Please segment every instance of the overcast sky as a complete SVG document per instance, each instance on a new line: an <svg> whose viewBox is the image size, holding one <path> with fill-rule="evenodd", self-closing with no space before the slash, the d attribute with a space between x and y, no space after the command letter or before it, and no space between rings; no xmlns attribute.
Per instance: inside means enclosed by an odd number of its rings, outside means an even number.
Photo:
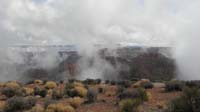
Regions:
<svg viewBox="0 0 200 112"><path fill-rule="evenodd" d="M146 0L0 0L0 33L1 45L26 44L82 44L82 43L86 44L103 43L107 44L114 43L126 42L131 43L155 45L173 45L175 39L176 25L177 21L185 21L182 15L182 11L186 9L197 0L193 0L193 2L187 2L190 0L152 0L154 1Z"/></svg>

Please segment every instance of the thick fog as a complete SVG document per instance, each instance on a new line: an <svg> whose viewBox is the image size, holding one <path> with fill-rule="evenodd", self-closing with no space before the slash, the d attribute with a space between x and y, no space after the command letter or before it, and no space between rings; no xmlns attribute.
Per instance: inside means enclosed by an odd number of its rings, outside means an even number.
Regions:
<svg viewBox="0 0 200 112"><path fill-rule="evenodd" d="M110 68L109 64L100 59L96 55L96 48L93 46L99 44L105 47L113 48L116 44L121 43L127 44L132 43L149 46L169 46L173 48L174 58L176 59L179 76L177 77L184 79L200 79L199 71L200 63L198 47L200 47L198 34L198 29L199 25L198 22L200 16L199 12L200 2L196 0L191 1L187 0L152 0L154 1L146 0L0 0L0 45L1 49L0 64L1 80L8 80L17 78L19 73L14 66L14 63L23 63L23 59L17 53L6 50L7 47L19 45L60 45L58 44L67 45L78 45L80 53L86 57L97 57L96 62L93 67L85 68L86 62L82 62L83 68L81 68L86 70L82 73L82 77L95 77L102 78L102 71L107 69L114 70ZM58 62L53 60L54 54L52 54L43 62L44 66L50 65ZM91 71L95 74L90 75ZM100 65L107 65L103 67Z"/></svg>

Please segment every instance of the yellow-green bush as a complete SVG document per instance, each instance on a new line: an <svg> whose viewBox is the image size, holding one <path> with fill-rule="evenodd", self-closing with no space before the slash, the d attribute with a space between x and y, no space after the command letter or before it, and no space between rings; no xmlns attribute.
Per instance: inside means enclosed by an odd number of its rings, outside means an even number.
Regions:
<svg viewBox="0 0 200 112"><path fill-rule="evenodd" d="M57 87L57 86L56 82L50 81L48 81L47 83L46 81L45 88L49 89L53 89Z"/></svg>
<svg viewBox="0 0 200 112"><path fill-rule="evenodd" d="M64 93L65 92L60 89L54 89L52 92L52 98L56 100L63 98L64 94Z"/></svg>
<svg viewBox="0 0 200 112"><path fill-rule="evenodd" d="M34 83L39 85L43 85L43 81L41 80L35 80Z"/></svg>
<svg viewBox="0 0 200 112"><path fill-rule="evenodd" d="M74 90L82 97L86 97L87 95L87 89L83 87L75 87Z"/></svg>
<svg viewBox="0 0 200 112"><path fill-rule="evenodd" d="M30 111L31 112L45 112L45 110L42 106L36 105L38 106L34 106Z"/></svg>
<svg viewBox="0 0 200 112"><path fill-rule="evenodd" d="M83 86L85 85L80 82L75 82L73 83L74 87L85 87Z"/></svg>
<svg viewBox="0 0 200 112"><path fill-rule="evenodd" d="M151 83L149 79L142 79L138 81L134 83L133 83L131 87L136 88L142 87L146 89L150 89L153 88L153 84Z"/></svg>
<svg viewBox="0 0 200 112"><path fill-rule="evenodd" d="M119 102L119 104L120 112L137 112L138 106L139 106L141 102L140 99L126 99Z"/></svg>
<svg viewBox="0 0 200 112"><path fill-rule="evenodd" d="M144 90L146 89L141 88L137 88L137 92L138 91L140 95L140 99L143 101L148 101L148 96L146 91Z"/></svg>
<svg viewBox="0 0 200 112"><path fill-rule="evenodd" d="M17 82L12 81L14 82L7 82L5 85L6 87L11 88L17 89L21 87L20 86Z"/></svg>
<svg viewBox="0 0 200 112"><path fill-rule="evenodd" d="M45 112L75 112L74 108L73 107L68 105L66 106L62 104L50 104L47 108Z"/></svg>
<svg viewBox="0 0 200 112"><path fill-rule="evenodd" d="M75 108L79 107L83 101L80 97L73 97L75 98L71 98L69 101L70 105L74 107Z"/></svg>
<svg viewBox="0 0 200 112"><path fill-rule="evenodd" d="M34 89L29 87L25 87L22 89L24 89L26 94L29 95L33 95L34 93Z"/></svg>

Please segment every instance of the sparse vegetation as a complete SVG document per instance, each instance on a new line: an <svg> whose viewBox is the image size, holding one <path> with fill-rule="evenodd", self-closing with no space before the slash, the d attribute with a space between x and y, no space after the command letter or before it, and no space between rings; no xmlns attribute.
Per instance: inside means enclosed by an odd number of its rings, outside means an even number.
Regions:
<svg viewBox="0 0 200 112"><path fill-rule="evenodd" d="M171 80L173 81L166 82L165 85L166 85L165 89L167 92L176 91L182 91L183 87L184 87L184 83L181 81L175 80Z"/></svg>
<svg viewBox="0 0 200 112"><path fill-rule="evenodd" d="M35 80L34 83L39 85L43 85L43 81L41 80Z"/></svg>
<svg viewBox="0 0 200 112"><path fill-rule="evenodd" d="M47 107L46 112L75 112L74 108L68 105L67 106L59 103L60 104L51 104Z"/></svg>
<svg viewBox="0 0 200 112"><path fill-rule="evenodd" d="M18 112L73 112L77 111L78 112L82 109L85 110L80 112L86 112L90 110L95 112L95 108L99 108L108 109L112 112L118 110L121 112L137 112L144 111L141 109L147 109L143 106L153 105L155 109L163 111L167 109L171 112L176 112L184 110L192 112L197 112L193 110L198 108L194 105L200 105L195 99L199 97L199 87L197 82L184 82L176 80L172 80L166 83L170 89L169 90L175 92L161 92L164 90L163 87L157 87L158 85L154 83L155 87L152 87L153 83L147 79L143 79L136 82L140 85L136 88L132 88L131 82L125 80L119 81L112 81L108 84L102 83L97 83L98 81L94 83L85 84L80 81L75 80L71 82L65 83L64 82L60 83L55 86L47 87L47 82L42 84L36 81L33 82L33 84L24 85L20 84L20 87L14 86L2 86L0 93L0 112ZM159 100L166 97L164 96L158 96L158 91L160 95L166 94L168 102ZM180 86L182 89L185 85L184 91L180 91ZM170 105L168 106L169 101L171 101ZM171 99L169 98L173 97L176 99ZM166 85L163 82L162 85ZM177 95L180 96L177 99ZM148 104L152 102L154 104ZM103 109L102 112L106 112ZM147 89L151 88L153 89Z"/></svg>
<svg viewBox="0 0 200 112"><path fill-rule="evenodd" d="M53 89L57 87L57 86L56 82L50 81L48 81L47 83L46 81L45 88L49 89Z"/></svg>
<svg viewBox="0 0 200 112"><path fill-rule="evenodd" d="M45 112L45 110L42 106L36 105L38 106L34 106L30 111L31 112Z"/></svg>
<svg viewBox="0 0 200 112"><path fill-rule="evenodd" d="M13 81L9 82L7 82L5 86L11 88L16 88L14 89L20 88L20 86L17 82Z"/></svg>
<svg viewBox="0 0 200 112"><path fill-rule="evenodd" d="M93 85L100 84L101 83L101 79L87 79L83 81L84 84L89 85Z"/></svg>
<svg viewBox="0 0 200 112"><path fill-rule="evenodd" d="M170 112L199 112L200 110L200 106L199 108L200 102L199 103L200 93L200 88L194 88L196 87L190 88L186 87L185 89L184 87L183 95L178 98L174 99L170 104L169 109Z"/></svg>
<svg viewBox="0 0 200 112"><path fill-rule="evenodd" d="M146 89L152 89L153 88L153 84L150 82L149 82L142 84L142 87Z"/></svg>
<svg viewBox="0 0 200 112"><path fill-rule="evenodd" d="M53 99L58 100L62 98L63 98L64 94L64 92L62 90L58 89L54 89L52 93L52 97Z"/></svg>
<svg viewBox="0 0 200 112"><path fill-rule="evenodd" d="M13 88L7 87L6 87L2 89L1 92L2 94L9 98L15 96L17 94L17 90Z"/></svg>
<svg viewBox="0 0 200 112"><path fill-rule="evenodd" d="M47 90L45 88L41 88L35 87L34 90L34 95L38 96L36 95L38 95L42 97L45 97L47 94Z"/></svg>
<svg viewBox="0 0 200 112"><path fill-rule="evenodd" d="M119 105L120 109L120 112L137 112L138 107L141 103L142 102L138 99L127 99L120 101Z"/></svg>
<svg viewBox="0 0 200 112"><path fill-rule="evenodd" d="M131 91L126 91L128 90L124 91L118 95L118 98L121 100L126 99L130 99L128 98L133 99L138 98L142 100L140 101L147 101L148 99L148 97L146 91L142 88L139 88L135 89Z"/></svg>
<svg viewBox="0 0 200 112"><path fill-rule="evenodd" d="M78 87L78 86L74 88L74 91L77 92L80 97L86 97L87 95L87 89L83 87Z"/></svg>
<svg viewBox="0 0 200 112"><path fill-rule="evenodd" d="M73 97L75 98L71 98L70 101L70 105L75 108L78 108L81 104L83 102L82 98L78 97Z"/></svg>
<svg viewBox="0 0 200 112"><path fill-rule="evenodd" d="M13 97L11 98L6 101L6 105L4 111L7 112L14 112L26 110L30 109L35 105L36 101L33 97L24 98L22 97Z"/></svg>

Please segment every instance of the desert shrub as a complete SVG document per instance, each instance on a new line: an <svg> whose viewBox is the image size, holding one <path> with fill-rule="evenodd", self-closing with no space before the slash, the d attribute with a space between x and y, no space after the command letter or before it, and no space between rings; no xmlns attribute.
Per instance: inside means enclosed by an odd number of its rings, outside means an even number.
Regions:
<svg viewBox="0 0 200 112"><path fill-rule="evenodd" d="M189 87L185 87L183 91L184 94L183 95L187 98L189 99L196 98L200 97L200 88L195 87L191 88Z"/></svg>
<svg viewBox="0 0 200 112"><path fill-rule="evenodd" d="M74 108L68 105L69 106L66 106L62 104L51 104L47 107L46 112L75 112Z"/></svg>
<svg viewBox="0 0 200 112"><path fill-rule="evenodd" d="M136 112L138 107L140 104L141 103L139 99L127 99L120 101L119 105L120 109L120 112Z"/></svg>
<svg viewBox="0 0 200 112"><path fill-rule="evenodd" d="M152 99L152 95L149 91L148 93L147 91L146 96L148 100Z"/></svg>
<svg viewBox="0 0 200 112"><path fill-rule="evenodd" d="M100 84L101 83L101 79L87 79L83 81L84 84L89 85L93 85Z"/></svg>
<svg viewBox="0 0 200 112"><path fill-rule="evenodd" d="M66 83L65 86L65 90L69 90L74 88L75 87L73 83Z"/></svg>
<svg viewBox="0 0 200 112"><path fill-rule="evenodd" d="M40 89L42 88L35 87L34 90L34 94L35 96L38 95L42 97L45 97L47 94L47 90L44 88Z"/></svg>
<svg viewBox="0 0 200 112"><path fill-rule="evenodd" d="M85 87L83 86L85 85L80 82L75 82L73 83L74 87Z"/></svg>
<svg viewBox="0 0 200 112"><path fill-rule="evenodd" d="M98 89L98 93L103 93L104 92L104 88L100 87Z"/></svg>
<svg viewBox="0 0 200 112"><path fill-rule="evenodd" d="M64 94L63 91L62 91L58 89L54 89L52 93L52 98L56 100L58 100L62 98L63 98Z"/></svg>
<svg viewBox="0 0 200 112"><path fill-rule="evenodd" d="M43 85L43 81L41 80L35 80L34 83L39 85Z"/></svg>
<svg viewBox="0 0 200 112"><path fill-rule="evenodd" d="M75 98L71 98L69 102L72 107L76 108L80 106L82 102L82 99L79 97L73 97Z"/></svg>
<svg viewBox="0 0 200 112"><path fill-rule="evenodd" d="M96 101L97 99L97 92L95 90L91 89L89 89L87 93L87 103L92 103Z"/></svg>
<svg viewBox="0 0 200 112"><path fill-rule="evenodd" d="M15 96L17 94L17 90L13 88L7 87L6 87L2 89L1 92L2 94L9 98Z"/></svg>
<svg viewBox="0 0 200 112"><path fill-rule="evenodd" d="M45 98L44 101L44 107L45 109L49 106L47 105L54 104L57 102L54 100L49 98Z"/></svg>
<svg viewBox="0 0 200 112"><path fill-rule="evenodd" d="M117 85L122 86L126 88L130 87L131 86L131 82L127 80L121 80L123 81L119 81L118 80Z"/></svg>
<svg viewBox="0 0 200 112"><path fill-rule="evenodd" d="M21 87L20 86L17 82L7 82L5 85L6 87L11 88L17 89Z"/></svg>
<svg viewBox="0 0 200 112"><path fill-rule="evenodd" d="M7 97L8 98L15 96L25 96L25 90L22 88L18 88L20 89L6 87L2 89L1 92L1 93Z"/></svg>
<svg viewBox="0 0 200 112"><path fill-rule="evenodd" d="M135 89L131 91L126 90L122 91L118 96L118 97L120 100L125 99L127 99L132 98L132 99L140 97L139 91L138 91Z"/></svg>
<svg viewBox="0 0 200 112"><path fill-rule="evenodd" d="M138 82L136 82L132 84L131 87L133 88L137 88L141 87L141 84Z"/></svg>
<svg viewBox="0 0 200 112"><path fill-rule="evenodd" d="M86 97L87 95L87 89L83 87L75 87L74 89L78 94L80 97Z"/></svg>
<svg viewBox="0 0 200 112"><path fill-rule="evenodd" d="M40 90L41 92L40 88L36 87L34 87L34 95L37 96L35 95L40 95Z"/></svg>
<svg viewBox="0 0 200 112"><path fill-rule="evenodd" d="M170 112L192 112L191 109L192 111L192 107L191 106L185 97L179 97L181 98L177 98L171 101L169 109L170 109Z"/></svg>
<svg viewBox="0 0 200 112"><path fill-rule="evenodd" d="M64 94L70 97L76 96L78 94L78 93L71 89L75 88L74 87L74 84L70 83L66 83L65 86ZM75 94L76 92L77 94Z"/></svg>
<svg viewBox="0 0 200 112"><path fill-rule="evenodd" d="M142 87L146 89L152 89L153 88L153 84L150 82L149 82L142 84Z"/></svg>
<svg viewBox="0 0 200 112"><path fill-rule="evenodd" d="M35 97L31 96L27 97L23 100L25 101L24 104L25 102L24 106L25 104L25 109L29 109L33 107L33 105L34 107L37 101L37 99Z"/></svg>
<svg viewBox="0 0 200 112"><path fill-rule="evenodd" d="M198 80L194 80L192 81L186 81L185 84L186 86L191 87L199 87L200 89L200 81Z"/></svg>
<svg viewBox="0 0 200 112"><path fill-rule="evenodd" d="M200 89L198 88L190 88L186 87L186 89L185 87L183 93L180 97L173 100L171 102L169 106L169 111L172 112L199 112L200 110L200 106L199 108L200 102L199 103L200 93Z"/></svg>
<svg viewBox="0 0 200 112"><path fill-rule="evenodd" d="M165 91L169 92L174 91L182 91L183 87L184 87L184 83L180 81L174 80L168 82L164 84L166 85L165 90Z"/></svg>
<svg viewBox="0 0 200 112"><path fill-rule="evenodd" d="M149 79L142 79L138 81L133 83L132 86L133 88L137 88L142 87L148 89L148 88L152 88L153 86L153 85L150 81Z"/></svg>
<svg viewBox="0 0 200 112"><path fill-rule="evenodd" d="M11 112L22 111L24 109L25 105L25 103L23 102L25 102L23 97L13 97L9 99L6 101L6 106L4 111L7 112Z"/></svg>
<svg viewBox="0 0 200 112"><path fill-rule="evenodd" d="M30 111L31 112L45 112L45 109L41 106L38 105L33 107L32 108Z"/></svg>
<svg viewBox="0 0 200 112"><path fill-rule="evenodd" d="M69 97L74 97L79 96L79 93L73 89L71 90L66 91L66 93L65 94Z"/></svg>
<svg viewBox="0 0 200 112"><path fill-rule="evenodd" d="M126 99L130 99L128 98L132 99L136 98L140 96L138 91L137 90L127 91L129 90L126 90L122 91L122 92L118 94L118 98L121 100Z"/></svg>
<svg viewBox="0 0 200 112"><path fill-rule="evenodd" d="M41 89L39 94L41 97L45 97L47 94L47 90L45 89Z"/></svg>
<svg viewBox="0 0 200 112"><path fill-rule="evenodd" d="M138 88L136 89L135 89L131 91L126 90L119 94L118 97L120 100L127 99L133 99L137 98L141 100L142 101L147 101L148 99L148 97L146 91L142 88Z"/></svg>
<svg viewBox="0 0 200 112"><path fill-rule="evenodd" d="M57 86L56 82L50 81L48 81L47 83L46 81L45 88L49 89L53 89L57 87Z"/></svg>
<svg viewBox="0 0 200 112"><path fill-rule="evenodd" d="M139 93L140 97L139 98L143 101L147 101L148 100L148 96L145 90L146 89L140 88L137 89L137 90Z"/></svg>
<svg viewBox="0 0 200 112"><path fill-rule="evenodd" d="M6 106L4 110L6 112L15 112L19 111L26 110L30 109L35 105L36 101L33 97L24 98L22 97L13 97L9 99L6 101Z"/></svg>
<svg viewBox="0 0 200 112"><path fill-rule="evenodd" d="M34 89L32 88L26 87L22 88L24 89L26 95L33 95L34 93Z"/></svg>

